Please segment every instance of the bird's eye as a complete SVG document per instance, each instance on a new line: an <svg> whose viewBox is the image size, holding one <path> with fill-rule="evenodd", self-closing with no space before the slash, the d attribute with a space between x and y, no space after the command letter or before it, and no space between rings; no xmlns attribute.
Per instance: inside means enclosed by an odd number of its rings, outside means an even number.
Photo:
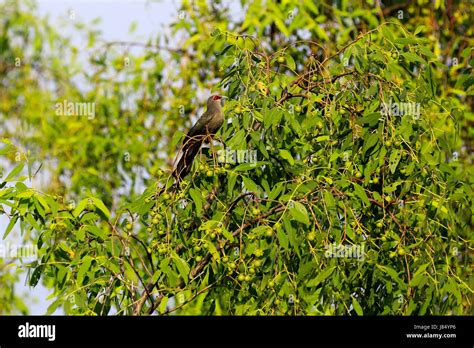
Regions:
<svg viewBox="0 0 474 348"><path fill-rule="evenodd" d="M219 96L215 96L214 95L213 100L218 100L221 98Z"/></svg>

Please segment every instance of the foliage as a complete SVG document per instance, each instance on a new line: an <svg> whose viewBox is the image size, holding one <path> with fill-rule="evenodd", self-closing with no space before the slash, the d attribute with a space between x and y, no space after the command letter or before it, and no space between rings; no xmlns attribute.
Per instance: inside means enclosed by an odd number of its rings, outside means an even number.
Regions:
<svg viewBox="0 0 474 348"><path fill-rule="evenodd" d="M88 38L87 51L81 52L34 13L34 6L5 2L0 7L8 16L0 20L0 116L5 140L0 153L14 165L2 184L0 200L10 220L3 238L16 226L39 247L38 259L30 265L29 283L34 287L40 280L52 289L55 300L48 313L60 307L67 314L200 314L272 315L469 314L472 298L472 140L472 54L467 4L417 1L418 6L395 2L383 8L360 1L342 1L334 5L292 0L282 2L242 1L243 19L232 17L224 3L183 1L170 37L150 38L148 43L102 42L99 33L75 21L76 30ZM196 161L191 175L176 188L169 171L173 158L191 116L199 115L202 97L215 90L228 96L225 108L226 122L209 148ZM53 107L64 100L95 103L95 117L57 116ZM257 162L220 163L223 149L240 154L257 154ZM356 252L359 257L333 257L339 250ZM40 190L26 179L47 181ZM86 66L79 65L81 53L89 57ZM25 64L14 65L17 57Z"/></svg>

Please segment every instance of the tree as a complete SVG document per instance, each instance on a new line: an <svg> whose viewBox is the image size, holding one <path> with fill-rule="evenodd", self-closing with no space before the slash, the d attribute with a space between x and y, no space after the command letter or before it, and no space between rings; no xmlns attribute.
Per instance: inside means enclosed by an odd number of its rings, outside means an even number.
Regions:
<svg viewBox="0 0 474 348"><path fill-rule="evenodd" d="M394 1L383 8L360 1L343 1L335 5L292 0L284 3L241 1L245 16L236 20L223 3L183 3L170 37L150 38L149 42L102 42L99 33L76 22L77 30L88 36L88 69L78 64L77 49L43 20L31 15L35 7L8 2L1 5L2 12L11 14L1 22L1 116L7 140L0 153L17 165L4 180L0 198L10 219L5 237L16 224L39 248L38 260L29 265L31 286L41 281L52 290L56 299L47 312L62 307L66 314L283 314L467 314L471 306L470 231L472 224L471 138L472 90L467 3L418 1L420 7ZM205 96L217 89L227 96L225 123L210 148L203 150L188 178L176 190L171 173L171 160L190 123L189 116L197 116ZM94 105L94 113L78 117L59 112L61 102ZM45 175L49 182L40 190L18 176L26 172L31 177ZM74 82L80 76L86 89ZM16 57L26 64L14 65ZM26 32L25 23L35 30Z"/></svg>

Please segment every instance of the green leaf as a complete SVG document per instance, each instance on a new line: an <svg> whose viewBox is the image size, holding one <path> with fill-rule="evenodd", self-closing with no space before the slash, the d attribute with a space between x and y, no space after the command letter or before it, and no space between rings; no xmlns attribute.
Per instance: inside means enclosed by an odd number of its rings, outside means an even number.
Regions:
<svg viewBox="0 0 474 348"><path fill-rule="evenodd" d="M419 42L419 40L412 38L399 38L395 40L394 43L403 46L409 44L418 44Z"/></svg>
<svg viewBox="0 0 474 348"><path fill-rule="evenodd" d="M25 216L25 220L35 229L38 231L41 231L41 227L38 225L36 221L31 214L26 214Z"/></svg>
<svg viewBox="0 0 474 348"><path fill-rule="evenodd" d="M247 190L251 192L259 192L258 187L255 183L254 181L247 177L243 176L242 179Z"/></svg>
<svg viewBox="0 0 474 348"><path fill-rule="evenodd" d="M234 241L234 237L230 231L229 231L225 228L223 228L222 232L223 236L227 238L230 242L233 242Z"/></svg>
<svg viewBox="0 0 474 348"><path fill-rule="evenodd" d="M167 307L168 299L169 299L168 295L165 295L162 299L160 304L159 307L159 312L161 313L165 312L165 311Z"/></svg>
<svg viewBox="0 0 474 348"><path fill-rule="evenodd" d="M302 203L293 201L292 201L288 203L290 204L290 206L289 211L293 218L294 218L298 221L303 223L307 225L309 225L309 218L308 213L305 207Z"/></svg>
<svg viewBox="0 0 474 348"><path fill-rule="evenodd" d="M414 62L421 63L427 65L427 63L424 59L413 53L409 52L404 52L406 53L402 53L402 56L409 62Z"/></svg>
<svg viewBox="0 0 474 348"><path fill-rule="evenodd" d="M29 285L35 287L39 281L39 280L44 269L44 265L38 265L40 266L36 267L30 279L29 280Z"/></svg>
<svg viewBox="0 0 474 348"><path fill-rule="evenodd" d="M6 238L14 226L16 222L18 219L19 215L13 215L10 219L9 224L8 224L4 234L3 237L3 241Z"/></svg>
<svg viewBox="0 0 474 348"><path fill-rule="evenodd" d="M418 25L420 26L417 26L414 32L414 34L415 36L422 31L426 29L426 26L422 25Z"/></svg>
<svg viewBox="0 0 474 348"><path fill-rule="evenodd" d="M377 267L385 273L387 273L392 279L396 281L400 288L404 289L405 287L406 289L406 285L403 281L398 275L398 272L396 271L392 268L387 266L377 265Z"/></svg>
<svg viewBox="0 0 474 348"><path fill-rule="evenodd" d="M362 155L365 159L366 155L370 155L373 151L368 151L374 148L376 148L375 147L379 141L379 137L378 133L374 133L367 135L364 140L364 145L362 151Z"/></svg>
<svg viewBox="0 0 474 348"><path fill-rule="evenodd" d="M198 217L201 216L202 208L202 202L201 195L200 191L197 190L193 188L190 188L189 191L190 195L194 202L196 206L196 213Z"/></svg>
<svg viewBox="0 0 474 348"><path fill-rule="evenodd" d="M153 275L151 279L151 283L153 283L153 284L157 282L162 273L161 270L156 270Z"/></svg>
<svg viewBox="0 0 474 348"><path fill-rule="evenodd" d="M356 299L357 298L352 297L352 304L353 308L358 316L362 316L363 315L363 311L362 308L359 303Z"/></svg>
<svg viewBox="0 0 474 348"><path fill-rule="evenodd" d="M319 136L315 138L315 141L318 142L328 141L330 139L329 135L322 135L324 136Z"/></svg>
<svg viewBox="0 0 474 348"><path fill-rule="evenodd" d="M254 170L258 164L259 167L260 166L269 162L262 162L254 163L250 162L248 163L242 163L235 167L234 170L234 171L238 172L239 171L245 171Z"/></svg>
<svg viewBox="0 0 474 348"><path fill-rule="evenodd" d="M190 270L190 268L186 261L184 260L180 257L174 252L172 254L173 260L178 269L179 273L184 280L187 281Z"/></svg>
<svg viewBox="0 0 474 348"><path fill-rule="evenodd" d="M106 232L102 230L102 229L95 225L86 225L85 228L85 230L93 235L98 238L105 240L107 236Z"/></svg>
<svg viewBox="0 0 474 348"><path fill-rule="evenodd" d="M289 241L288 237L285 232L282 228L281 228L277 230L277 237L279 241L280 246L281 246L286 250L288 249Z"/></svg>
<svg viewBox="0 0 474 348"><path fill-rule="evenodd" d="M318 274L315 279L310 280L307 284L308 287L315 287L318 285L330 276L333 272L336 267L337 266L332 266L330 267L325 269Z"/></svg>
<svg viewBox="0 0 474 348"><path fill-rule="evenodd" d="M293 158L293 157L289 151L284 149L280 149L279 152L279 154L281 157L289 162L289 164L293 166L295 162Z"/></svg>
<svg viewBox="0 0 474 348"><path fill-rule="evenodd" d="M82 259L82 263L78 270L76 282L77 282L77 286L82 286L85 276L86 272L89 271L91 264L92 260L93 260L91 256L87 255Z"/></svg>
<svg viewBox="0 0 474 348"><path fill-rule="evenodd" d="M286 61L289 68L294 71L296 70L296 64L292 56L291 55L287 55L286 57Z"/></svg>
<svg viewBox="0 0 474 348"><path fill-rule="evenodd" d="M100 199L96 198L90 198L95 206L104 214L107 219L111 218L110 217L110 212L103 202Z"/></svg>
<svg viewBox="0 0 474 348"><path fill-rule="evenodd" d="M401 153L399 150L395 149L396 150L392 150L392 151L389 158L389 168L392 174L394 174L401 158Z"/></svg>
<svg viewBox="0 0 474 348"><path fill-rule="evenodd" d="M359 124L367 124L372 127L372 126L376 125L379 121L381 116L379 112L375 112L367 115L362 118L358 119L357 122Z"/></svg>
<svg viewBox="0 0 474 348"><path fill-rule="evenodd" d="M87 206L88 202L88 199L85 199L81 200L72 213L72 214L74 217L78 217L84 210Z"/></svg>
<svg viewBox="0 0 474 348"><path fill-rule="evenodd" d="M365 191L361 186L354 182L353 181L354 191L354 192L358 198L360 198L362 201L366 206L370 205L370 203L367 195Z"/></svg>
<svg viewBox="0 0 474 348"><path fill-rule="evenodd" d="M426 269L430 264L431 263L426 263L419 267L417 271L413 274L412 278L409 284L410 287L416 287L425 276L425 274L424 274Z"/></svg>
<svg viewBox="0 0 474 348"><path fill-rule="evenodd" d="M14 179L23 169L25 164L23 163L21 163L15 167L8 175L4 180L5 182L9 182L14 181Z"/></svg>
<svg viewBox="0 0 474 348"><path fill-rule="evenodd" d="M44 208L46 211L51 210L48 204L44 198L39 194L36 194L35 197L40 203Z"/></svg>
<svg viewBox="0 0 474 348"><path fill-rule="evenodd" d="M207 247L212 256L216 259L220 259L219 252L218 252L216 247L215 246L211 241L207 241Z"/></svg>

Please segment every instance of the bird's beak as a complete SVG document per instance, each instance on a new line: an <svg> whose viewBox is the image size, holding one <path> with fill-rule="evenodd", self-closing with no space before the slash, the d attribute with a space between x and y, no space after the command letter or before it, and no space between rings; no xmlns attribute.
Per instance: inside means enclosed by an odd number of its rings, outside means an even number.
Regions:
<svg viewBox="0 0 474 348"><path fill-rule="evenodd" d="M222 106L224 106L224 99L228 99L228 97L224 96L222 96L220 100L221 107Z"/></svg>

